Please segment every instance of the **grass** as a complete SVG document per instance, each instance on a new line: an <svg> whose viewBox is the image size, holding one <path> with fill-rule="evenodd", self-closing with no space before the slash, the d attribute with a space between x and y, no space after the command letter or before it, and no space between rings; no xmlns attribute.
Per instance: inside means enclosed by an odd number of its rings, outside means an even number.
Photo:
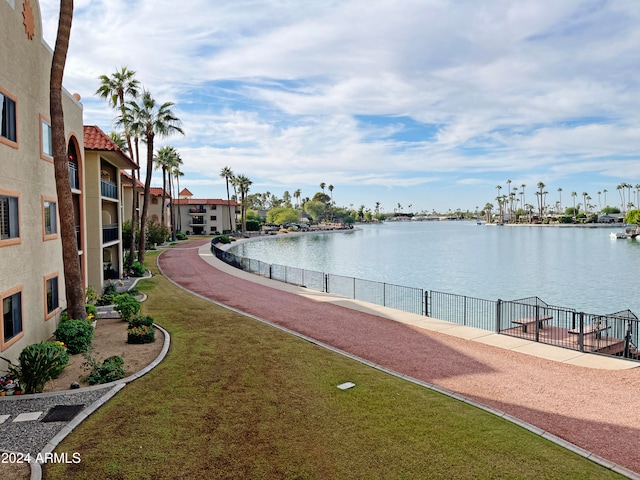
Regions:
<svg viewBox="0 0 640 480"><path fill-rule="evenodd" d="M45 479L149 479L180 478L323 479L376 479L603 478L621 478L616 474L508 422L434 392L383 373L184 292L157 274L137 285L149 297L142 309L170 332L172 341L168 357L149 374L129 385L82 424L58 446L57 452L80 453L82 461L78 464L52 464L45 467ZM156 253L148 253L148 267L156 274ZM357 387L342 392L335 386L349 380Z"/></svg>

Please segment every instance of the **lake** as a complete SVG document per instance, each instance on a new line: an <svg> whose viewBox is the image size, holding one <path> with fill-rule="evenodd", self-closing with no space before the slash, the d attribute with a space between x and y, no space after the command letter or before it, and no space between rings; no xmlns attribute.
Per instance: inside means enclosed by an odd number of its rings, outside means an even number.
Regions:
<svg viewBox="0 0 640 480"><path fill-rule="evenodd" d="M640 299L634 272L640 272L640 244L636 240L612 239L608 235L621 227L598 228L530 226L486 226L467 221L429 221L425 222L388 222L376 225L362 225L351 231L262 237L259 241L242 242L229 249L235 254L271 263L376 281L492 300L511 300L535 296L552 305L572 308L589 313L609 313L629 309L640 316Z"/></svg>

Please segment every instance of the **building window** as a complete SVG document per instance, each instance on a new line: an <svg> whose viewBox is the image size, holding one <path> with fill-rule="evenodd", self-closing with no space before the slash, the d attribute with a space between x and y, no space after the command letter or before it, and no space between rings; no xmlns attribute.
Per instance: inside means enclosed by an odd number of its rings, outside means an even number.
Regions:
<svg viewBox="0 0 640 480"><path fill-rule="evenodd" d="M212 221L216 221L217 220L217 216L210 216L210 220Z"/></svg>
<svg viewBox="0 0 640 480"><path fill-rule="evenodd" d="M51 126L49 122L45 119L41 117L41 157L46 160L50 160L53 159L53 152L51 130Z"/></svg>
<svg viewBox="0 0 640 480"><path fill-rule="evenodd" d="M2 306L3 328L3 345L6 345L10 340L15 339L22 333L22 310L21 291L10 291L2 295Z"/></svg>
<svg viewBox="0 0 640 480"><path fill-rule="evenodd" d="M211 226L210 228L210 232L213 233L217 231L216 227L215 226Z"/></svg>
<svg viewBox="0 0 640 480"><path fill-rule="evenodd" d="M0 111L1 115L0 134L0 140L4 140L4 143L14 144L17 140L16 127L17 124L16 119L16 102L6 94L0 91Z"/></svg>
<svg viewBox="0 0 640 480"><path fill-rule="evenodd" d="M46 318L48 319L52 317L56 313L59 308L59 299L58 280L58 276L56 275L46 279L45 278L46 299L46 310L47 314Z"/></svg>
<svg viewBox="0 0 640 480"><path fill-rule="evenodd" d="M4 195L0 191L0 245L9 243L13 244L20 243L15 241L20 238L19 225L19 205L18 196Z"/></svg>
<svg viewBox="0 0 640 480"><path fill-rule="evenodd" d="M47 199L43 199L43 217L44 233L45 239L51 239L51 237L57 238L57 202Z"/></svg>
<svg viewBox="0 0 640 480"><path fill-rule="evenodd" d="M155 197L154 196L151 200L151 203L155 205L156 204L158 204L158 199Z"/></svg>
<svg viewBox="0 0 640 480"><path fill-rule="evenodd" d="M214 210L218 209L217 208L217 205L212 205L211 209Z"/></svg>

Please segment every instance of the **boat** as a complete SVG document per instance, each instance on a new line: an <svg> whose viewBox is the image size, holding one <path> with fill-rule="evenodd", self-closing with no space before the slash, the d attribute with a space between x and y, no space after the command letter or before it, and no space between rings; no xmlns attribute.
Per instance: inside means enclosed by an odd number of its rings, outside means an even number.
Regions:
<svg viewBox="0 0 640 480"><path fill-rule="evenodd" d="M640 233L640 226L636 225L631 226L627 226L623 232L610 232L610 238L615 239L632 239L637 237Z"/></svg>

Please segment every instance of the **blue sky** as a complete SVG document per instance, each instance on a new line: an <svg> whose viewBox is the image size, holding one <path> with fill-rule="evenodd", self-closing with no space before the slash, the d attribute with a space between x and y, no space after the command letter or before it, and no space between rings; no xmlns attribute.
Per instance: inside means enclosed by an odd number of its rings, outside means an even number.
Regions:
<svg viewBox="0 0 640 480"><path fill-rule="evenodd" d="M386 212L402 205L404 211L474 209L496 201L497 189L525 185L525 202L535 204L536 183L545 183L550 205L562 198L562 206L570 206L570 191L587 192L597 206L598 191L608 190L607 204L620 204L616 186L622 182L640 184L640 48L640 3L632 0L504 0L486 3L473 0L313 0L238 0L231 2L152 0L77 0L64 86L82 96L86 124L97 124L108 133L113 127L114 112L95 95L99 76L127 66L159 102L172 101L187 135L157 140L157 148L168 143L178 149L184 161L182 184L199 197L226 197L220 170L226 166L254 181L250 192L270 192L278 196L300 189L303 197L312 197L321 182L334 185L333 197L337 205L374 208L377 201ZM53 46L59 5L58 0L41 0L44 36ZM154 185L161 186L161 177L154 175Z"/></svg>

